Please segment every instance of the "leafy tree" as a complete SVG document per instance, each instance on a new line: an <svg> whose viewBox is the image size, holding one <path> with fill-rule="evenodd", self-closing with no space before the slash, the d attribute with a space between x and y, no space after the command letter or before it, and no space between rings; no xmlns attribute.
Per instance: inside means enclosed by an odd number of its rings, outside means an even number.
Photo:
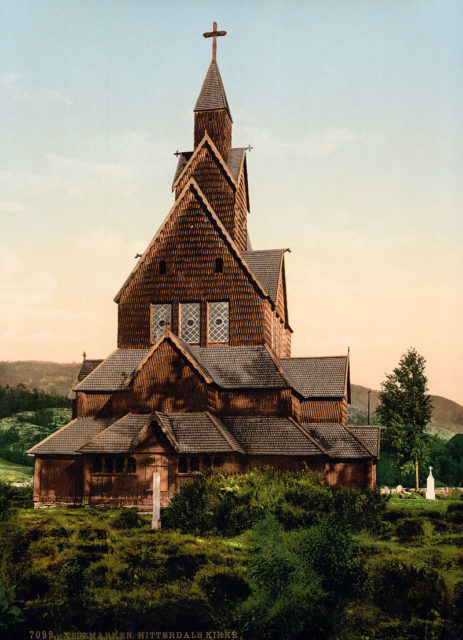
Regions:
<svg viewBox="0 0 463 640"><path fill-rule="evenodd" d="M414 462L416 475L416 487L418 490L418 462L424 462L427 456L427 442L425 434L425 429L432 416L432 400L427 394L427 379L425 375L425 359L414 348L410 348L402 357L398 365L382 384L382 390L379 396L380 403L376 413L385 428L383 432L383 443L392 456L397 466L405 473L410 472Z"/></svg>

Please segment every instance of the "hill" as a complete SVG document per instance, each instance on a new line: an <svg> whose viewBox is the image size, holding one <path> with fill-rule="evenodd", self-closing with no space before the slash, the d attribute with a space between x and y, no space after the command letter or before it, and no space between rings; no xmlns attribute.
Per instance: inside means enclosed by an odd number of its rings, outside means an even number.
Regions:
<svg viewBox="0 0 463 640"><path fill-rule="evenodd" d="M432 433L448 437L456 433L463 433L463 406L453 401L440 396L430 395L434 406L433 416L428 429ZM371 391L370 398L370 420L373 424L375 420L374 414L379 402L379 391L375 390L371 390L363 386L353 384L351 391L352 399L351 406L349 410L353 418L360 419L367 417L368 397L368 391Z"/></svg>
<svg viewBox="0 0 463 640"><path fill-rule="evenodd" d="M23 384L28 389L37 389L49 393L64 395L68 395L77 373L80 367L80 363L61 363L34 361L18 361L12 362L2 361L0 364L0 386L7 386L14 387L19 384Z"/></svg>

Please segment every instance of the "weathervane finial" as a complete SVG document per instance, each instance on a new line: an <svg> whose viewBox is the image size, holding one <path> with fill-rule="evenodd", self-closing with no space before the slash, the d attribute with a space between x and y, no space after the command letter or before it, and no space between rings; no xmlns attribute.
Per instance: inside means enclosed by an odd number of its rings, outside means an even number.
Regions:
<svg viewBox="0 0 463 640"><path fill-rule="evenodd" d="M213 38L212 45L212 61L214 62L216 61L217 41L217 37L224 36L228 33L225 31L217 31L217 22L213 22L213 31L209 32L203 33L203 37L207 38L211 37Z"/></svg>

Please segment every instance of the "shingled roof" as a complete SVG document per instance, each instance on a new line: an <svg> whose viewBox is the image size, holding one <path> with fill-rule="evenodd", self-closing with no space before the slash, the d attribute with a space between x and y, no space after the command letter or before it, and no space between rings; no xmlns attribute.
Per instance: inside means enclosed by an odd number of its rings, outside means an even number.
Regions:
<svg viewBox="0 0 463 640"><path fill-rule="evenodd" d="M289 418L279 417L252 417L235 416L222 418L222 422L239 442L248 454L255 455L279 455L300 456L323 455L322 449L293 421Z"/></svg>
<svg viewBox="0 0 463 640"><path fill-rule="evenodd" d="M261 345L254 346L232 347L223 345L219 346L198 347L189 345L189 350L197 359L200 365L205 369L216 384L225 389L249 388L253 389L264 388L288 388L288 383L280 372L266 347Z"/></svg>
<svg viewBox="0 0 463 640"><path fill-rule="evenodd" d="M102 361L101 359L85 359L82 363L81 367L76 377L72 386L71 391L68 397L72 400L76 398L74 388L92 372Z"/></svg>
<svg viewBox="0 0 463 640"><path fill-rule="evenodd" d="M370 450L375 456L375 457L379 457L380 429L380 427L375 425L366 425L358 426L348 425L351 432L363 441Z"/></svg>
<svg viewBox="0 0 463 640"><path fill-rule="evenodd" d="M235 181L238 180L243 157L246 152L246 148L235 148L229 150L226 160L226 164ZM176 169L172 185L172 189L174 189L177 180L193 155L193 151L182 151L179 155Z"/></svg>
<svg viewBox="0 0 463 640"><path fill-rule="evenodd" d="M279 281L282 263L282 259L286 249L277 249L273 250L269 250L247 251L242 254L243 257L256 277L268 293L273 302L276 303L277 299Z"/></svg>
<svg viewBox="0 0 463 640"><path fill-rule="evenodd" d="M301 423L302 428L319 443L326 450L330 457L339 458L371 458L372 454L346 427L339 423Z"/></svg>
<svg viewBox="0 0 463 640"><path fill-rule="evenodd" d="M279 360L284 370L291 382L295 390L299 392L304 398L315 397L319 398L328 397L344 397L348 370L348 356L333 356L335 357L287 358L280 358Z"/></svg>
<svg viewBox="0 0 463 640"><path fill-rule="evenodd" d="M143 358L148 354L149 349L118 349L93 370L94 371L73 389L76 391L106 391L111 392L124 389L127 387L129 377Z"/></svg>
<svg viewBox="0 0 463 640"><path fill-rule="evenodd" d="M182 413L170 414L157 412L156 416L161 425L177 445L179 452L186 453L231 453L235 452L244 453L243 449L234 437L218 419L207 412L195 413Z"/></svg>
<svg viewBox="0 0 463 640"><path fill-rule="evenodd" d="M216 61L212 60L206 73L200 93L193 111L217 110L226 109L232 121L232 118L219 70Z"/></svg>
<svg viewBox="0 0 463 640"><path fill-rule="evenodd" d="M114 420L114 418L99 419L92 417L87 417L74 420L69 423L30 449L26 453L43 455L50 454L72 455L81 453L78 451L94 437L109 426Z"/></svg>
<svg viewBox="0 0 463 640"><path fill-rule="evenodd" d="M137 414L129 413L109 426L103 431L97 434L93 439L80 449L80 453L125 453L131 450L132 444L142 429L151 422L152 414Z"/></svg>

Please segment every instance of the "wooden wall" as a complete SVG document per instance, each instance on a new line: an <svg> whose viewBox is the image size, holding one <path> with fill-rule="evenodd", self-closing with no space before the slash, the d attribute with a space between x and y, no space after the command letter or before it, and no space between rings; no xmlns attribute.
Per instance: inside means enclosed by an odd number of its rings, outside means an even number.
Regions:
<svg viewBox="0 0 463 640"><path fill-rule="evenodd" d="M172 215L149 253L121 296L119 304L118 348L147 348L151 345L150 307L151 303L202 302L202 320L201 343L207 345L207 301L229 300L230 306L230 345L251 345L264 343L264 308L265 300L230 253L221 236L206 216L192 191L186 195ZM215 273L215 263L217 256L223 259L223 273ZM159 274L159 260L166 261L167 273L163 275ZM173 331L178 330L178 316L174 316Z"/></svg>
<svg viewBox="0 0 463 640"><path fill-rule="evenodd" d="M219 110L201 111L196 112L194 117L195 121L194 126L194 150L200 144L206 132L212 140L224 159L226 159L228 152L232 145L232 123L227 111L224 109Z"/></svg>

